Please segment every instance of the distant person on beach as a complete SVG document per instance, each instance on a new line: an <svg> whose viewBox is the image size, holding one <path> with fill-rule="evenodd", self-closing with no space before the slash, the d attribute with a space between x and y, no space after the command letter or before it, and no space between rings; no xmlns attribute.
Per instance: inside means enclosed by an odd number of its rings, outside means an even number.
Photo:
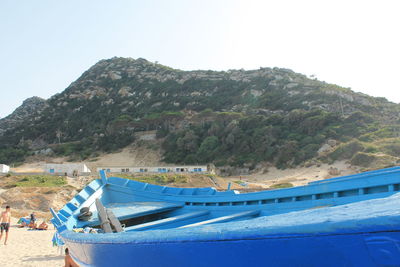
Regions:
<svg viewBox="0 0 400 267"><path fill-rule="evenodd" d="M5 231L5 240L4 245L7 245L8 236L10 225L11 217L10 206L6 206L6 207L5 211L1 213L0 222L1 233L0 234L0 241L3 235L3 231Z"/></svg>
<svg viewBox="0 0 400 267"><path fill-rule="evenodd" d="M30 221L28 225L28 227L32 229L36 229L37 228L37 224L36 221L37 221L35 212L32 212L30 215Z"/></svg>
<svg viewBox="0 0 400 267"><path fill-rule="evenodd" d="M69 254L69 251L67 247L65 250L65 267L78 267L80 266L76 263L75 262Z"/></svg>
<svg viewBox="0 0 400 267"><path fill-rule="evenodd" d="M48 228L48 226L46 222L44 221L36 228L39 230L47 230Z"/></svg>
<svg viewBox="0 0 400 267"><path fill-rule="evenodd" d="M30 223L33 223L31 222L35 223L37 219L36 220L36 216L35 212L32 212L31 216L30 214Z"/></svg>
<svg viewBox="0 0 400 267"><path fill-rule="evenodd" d="M31 221L28 226L28 228L32 229L36 229L37 227L37 223L35 221Z"/></svg>

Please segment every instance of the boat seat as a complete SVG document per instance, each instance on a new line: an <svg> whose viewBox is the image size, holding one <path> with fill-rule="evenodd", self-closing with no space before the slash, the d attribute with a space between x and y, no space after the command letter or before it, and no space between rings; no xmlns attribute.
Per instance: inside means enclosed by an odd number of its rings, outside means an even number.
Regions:
<svg viewBox="0 0 400 267"><path fill-rule="evenodd" d="M207 211L195 211L197 212L193 212L167 218L154 221L142 224L126 227L125 230L126 232L133 231L137 231L146 230L154 228L160 229L164 226L178 223L184 221L189 220L208 215L211 212Z"/></svg>
<svg viewBox="0 0 400 267"><path fill-rule="evenodd" d="M212 219L199 222L182 226L178 228L184 228L197 226L215 223L219 223L231 221L240 219L248 217L258 216L260 212L259 210L255 210L251 211L247 211L233 214L225 216L219 217Z"/></svg>
<svg viewBox="0 0 400 267"><path fill-rule="evenodd" d="M140 217L153 214L156 214L181 208L183 206L175 203L163 202L128 202L126 203L112 203L104 205L106 208L111 210L119 221ZM94 226L99 225L98 215L97 211L93 211L92 219L88 221L78 221L77 227Z"/></svg>

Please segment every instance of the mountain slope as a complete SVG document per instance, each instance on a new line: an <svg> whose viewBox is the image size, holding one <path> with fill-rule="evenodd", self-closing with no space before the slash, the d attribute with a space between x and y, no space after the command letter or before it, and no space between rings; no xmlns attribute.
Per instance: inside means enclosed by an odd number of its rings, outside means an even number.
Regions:
<svg viewBox="0 0 400 267"><path fill-rule="evenodd" d="M259 162L267 161L282 167L303 163L319 155L317 151L330 140L345 144L356 139L359 147L344 157L351 158L358 152L369 153L384 152L383 146L377 145L371 150L366 149L366 144L385 138L397 138L399 122L400 106L381 98L375 98L334 85L311 79L287 69L273 68L261 68L257 70L230 70L225 72L207 71L183 71L174 69L142 59L114 58L98 62L60 94L55 95L41 104L29 115L7 124L6 119L0 120L0 149L3 153L3 161L10 160L5 156L18 150L19 155L10 157L14 161L36 150L50 148L57 154L85 158L96 155L96 151L113 151L134 142L136 131L157 130L157 138L163 138L164 157L167 162L192 163L214 163L221 165L249 166L253 168ZM339 152L331 156L327 155L334 150L336 145L326 152L325 160L343 157Z"/></svg>
<svg viewBox="0 0 400 267"><path fill-rule="evenodd" d="M21 106L16 109L13 113L6 117L0 120L0 135L2 135L7 129L11 129L17 126L30 121L34 121L36 116L40 116L41 111L46 107L46 100L38 97L32 97L25 100Z"/></svg>

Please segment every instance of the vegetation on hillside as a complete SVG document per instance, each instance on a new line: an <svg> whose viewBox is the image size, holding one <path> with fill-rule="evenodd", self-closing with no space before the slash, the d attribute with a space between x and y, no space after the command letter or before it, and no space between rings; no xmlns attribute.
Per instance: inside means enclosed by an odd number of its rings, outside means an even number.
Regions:
<svg viewBox="0 0 400 267"><path fill-rule="evenodd" d="M328 112L318 109L308 111L300 110L293 110L287 114L267 116L263 115L227 114L214 113L214 119L201 124L194 124L179 131L168 132L164 129L160 129L166 136L163 146L165 150L165 161L173 163L177 162L187 164L192 164L213 162L218 166L225 165L242 166L247 165L254 168L257 163L264 161L273 162L279 168L293 167L317 156L317 151L327 140L332 139L342 142L333 152L329 154L328 159L333 160L349 159L358 152L371 149L368 145L356 139L361 136L372 135L376 132L383 132L381 128L367 115L360 113L352 115L357 117L357 122L348 117L344 118L337 114ZM374 147L377 152L387 149L387 153L392 153L387 146ZM393 131L387 131L387 136L398 134Z"/></svg>
<svg viewBox="0 0 400 267"><path fill-rule="evenodd" d="M163 139L164 160L171 163L196 164L213 163L219 166L228 165L253 168L261 161L271 162L280 168L284 168L304 163L318 156L323 161L346 159L356 163L380 154L387 155L386 162L397 162L400 149L398 141L400 125L398 117L400 106L381 98L375 98L355 93L348 89L318 81L286 69L232 70L226 72L204 71L180 71L139 59L115 58L101 61L87 71L63 92L54 96L39 106L40 110L20 123L6 123L13 128L0 129L0 163L16 164L24 161L25 157L49 149L53 155L66 156L75 161L97 156L99 152L112 152L124 147L135 141L135 133L152 130L157 130L157 138ZM329 152L321 156L316 153L330 139L336 140L339 145Z"/></svg>
<svg viewBox="0 0 400 267"><path fill-rule="evenodd" d="M280 184L275 184L270 187L270 189L276 189L289 188L293 187L293 184L289 183L278 183Z"/></svg>
<svg viewBox="0 0 400 267"><path fill-rule="evenodd" d="M41 175L28 175L24 176L18 176L18 178L13 180L13 182L8 184L6 187L58 187L63 186L67 184L67 182L66 178L61 176Z"/></svg>
<svg viewBox="0 0 400 267"><path fill-rule="evenodd" d="M142 176L124 174L120 174L117 176L127 179L138 181L140 182L153 184L158 185L165 185L175 183L187 183L188 181L188 177L184 175L174 174L157 174L146 176L140 175Z"/></svg>

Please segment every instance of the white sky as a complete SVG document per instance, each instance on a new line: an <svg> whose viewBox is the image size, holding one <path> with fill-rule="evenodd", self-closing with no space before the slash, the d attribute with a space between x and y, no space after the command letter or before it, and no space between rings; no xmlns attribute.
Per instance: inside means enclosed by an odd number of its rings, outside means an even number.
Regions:
<svg viewBox="0 0 400 267"><path fill-rule="evenodd" d="M348 1L230 0L153 0L143 1L117 0L113 1L99 0L72 0L63 2L47 0L1 0L0 5L0 87L1 96L0 118L9 114L28 97L36 95L46 98L63 90L87 69L101 59L117 56L143 58L176 68L187 70L198 69L224 70L237 68L254 69L261 67L283 67L309 75L314 75L321 80L351 88L355 91L386 98L394 102L400 103L399 71L400 53L400 14L400 1Z"/></svg>

